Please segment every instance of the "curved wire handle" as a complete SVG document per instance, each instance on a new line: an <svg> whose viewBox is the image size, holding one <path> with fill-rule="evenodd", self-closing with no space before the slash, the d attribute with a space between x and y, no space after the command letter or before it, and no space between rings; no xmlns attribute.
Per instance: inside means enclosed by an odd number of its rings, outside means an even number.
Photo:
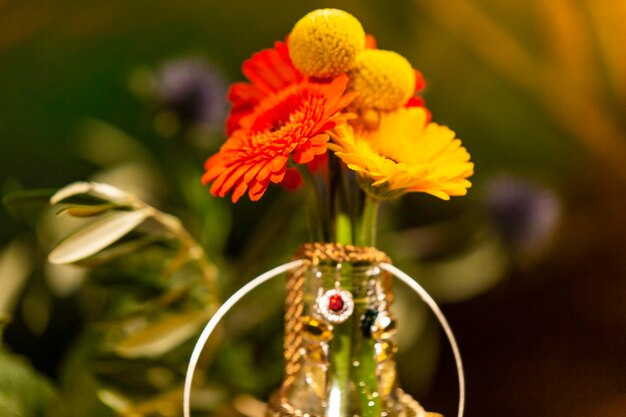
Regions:
<svg viewBox="0 0 626 417"><path fill-rule="evenodd" d="M464 412L465 402L465 378L463 365L457 342L451 329L445 317L434 300L426 290L407 274L391 264L383 263L379 265L381 269L385 270L393 275L402 281L416 293L421 297L437 318L447 337L453 353L457 370L457 374L459 382L459 392L458 417L462 417Z"/></svg>
<svg viewBox="0 0 626 417"><path fill-rule="evenodd" d="M183 396L183 405L184 417L190 417L190 403L191 389L194 373L203 348L217 325L230 309L245 296L259 286L277 276L302 265L304 260L296 260L284 264L262 274L246 284L229 298L216 312L209 321L200 336L195 346L190 359L185 380ZM412 289L427 305L435 315L444 330L452 349L455 360L459 382L459 394L458 417L463 417L465 402L465 379L462 362L457 342L447 321L436 303L423 287L408 275L392 265L387 263L381 263L379 266L399 279Z"/></svg>
<svg viewBox="0 0 626 417"><path fill-rule="evenodd" d="M196 366L204 346L217 325L228 311L247 294L265 282L283 273L302 265L303 260L297 260L284 264L266 272L249 282L232 295L216 312L209 321L200 336L195 346L190 359L186 375L183 396L183 405L184 417L190 417L190 403L191 387Z"/></svg>

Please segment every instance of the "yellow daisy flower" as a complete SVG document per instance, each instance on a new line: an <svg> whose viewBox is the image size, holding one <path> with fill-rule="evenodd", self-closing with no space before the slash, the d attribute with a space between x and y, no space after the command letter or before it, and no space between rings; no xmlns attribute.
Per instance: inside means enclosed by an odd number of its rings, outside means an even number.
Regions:
<svg viewBox="0 0 626 417"><path fill-rule="evenodd" d="M448 201L451 196L465 195L471 183L466 179L472 175L474 165L470 160L470 155L449 127L427 122L427 115L424 109L417 106L381 114L380 122L377 128L371 130L346 124L336 127L332 134L333 143L327 145L347 166L358 173L367 192L378 198L392 198L408 192L424 192Z"/></svg>

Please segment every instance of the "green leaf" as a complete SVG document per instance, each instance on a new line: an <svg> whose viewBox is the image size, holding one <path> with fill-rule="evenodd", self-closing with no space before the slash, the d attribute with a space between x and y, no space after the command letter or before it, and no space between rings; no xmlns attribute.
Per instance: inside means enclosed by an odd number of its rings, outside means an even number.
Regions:
<svg viewBox="0 0 626 417"><path fill-rule="evenodd" d="M75 182L64 187L55 193L50 199L50 204L54 205L63 202L72 197L83 194L87 194L99 198L103 200L120 204L126 204L133 198L129 194L115 187L108 184L89 182Z"/></svg>
<svg viewBox="0 0 626 417"><path fill-rule="evenodd" d="M187 340L198 332L200 328L205 325L213 310L205 309L201 310L169 316L131 334L115 345L114 352L119 355L127 358L150 357L158 356L174 348Z"/></svg>
<svg viewBox="0 0 626 417"><path fill-rule="evenodd" d="M115 208L121 207L112 203L102 203L104 204L90 205L72 205L64 208L57 212L57 217L66 214L75 217L83 218L96 216L97 215L102 214Z"/></svg>
<svg viewBox="0 0 626 417"><path fill-rule="evenodd" d="M98 389L96 393L99 400L101 401L109 407L120 414L125 410L127 410L132 404L131 400L126 397L120 393L107 389Z"/></svg>
<svg viewBox="0 0 626 417"><path fill-rule="evenodd" d="M45 410L49 408L55 395L53 387L48 381L38 374L18 356L9 353L2 349L0 349L0 384L0 415L3 417L38 417L44 415Z"/></svg>
<svg viewBox="0 0 626 417"><path fill-rule="evenodd" d="M180 415L175 411L182 409L180 404L183 393L183 385L177 385L169 389L158 391L156 395L146 396L144 395L139 398L128 398L125 392L123 394L115 390L109 389L99 389L97 392L98 398L121 416L131 416L138 417ZM218 396L214 394L209 400L215 401L217 399L224 400L224 395Z"/></svg>
<svg viewBox="0 0 626 417"><path fill-rule="evenodd" d="M33 260L28 245L19 239L17 239L4 247L0 252L0 312L12 313L30 274L33 269Z"/></svg>
<svg viewBox="0 0 626 417"><path fill-rule="evenodd" d="M77 265L88 267L92 267L102 265L112 261L118 258L138 251L154 243L158 242L162 239L160 236L146 235L135 239L113 245L89 257L73 262Z"/></svg>
<svg viewBox="0 0 626 417"><path fill-rule="evenodd" d="M90 256L96 253L112 244L132 230L140 224L148 217L148 213L144 210L136 211L118 211L107 214L98 220L77 231L60 242L50 253L48 258L51 263L58 264L72 263Z"/></svg>

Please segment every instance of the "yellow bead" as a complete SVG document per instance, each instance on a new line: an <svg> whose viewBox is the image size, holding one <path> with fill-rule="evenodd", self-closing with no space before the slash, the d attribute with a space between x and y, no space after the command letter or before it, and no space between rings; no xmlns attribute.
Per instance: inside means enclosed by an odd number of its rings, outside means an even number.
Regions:
<svg viewBox="0 0 626 417"><path fill-rule="evenodd" d="M382 341L375 343L376 362L383 362L394 357L397 352L397 342L389 340L391 341Z"/></svg>
<svg viewBox="0 0 626 417"><path fill-rule="evenodd" d="M304 347L304 351L306 355L306 360L316 363L321 364L326 364L328 361L328 349L327 344L323 343L318 343L314 344L310 343L305 343Z"/></svg>
<svg viewBox="0 0 626 417"><path fill-rule="evenodd" d="M379 388L379 394L384 397L390 394L392 390L396 385L396 380L397 376L396 369L396 365L395 361L386 361L379 364L377 371L378 375L379 383L378 390Z"/></svg>
<svg viewBox="0 0 626 417"><path fill-rule="evenodd" d="M353 68L349 71L350 79L349 89L360 94L355 98L353 105L362 109L372 108L387 111L394 110L405 104L414 93L415 89L415 73L410 63L402 56L392 51L369 49L360 53L357 57Z"/></svg>
<svg viewBox="0 0 626 417"><path fill-rule="evenodd" d="M321 78L334 77L349 70L353 66L357 56L365 47L365 32L360 22L353 16L347 12L335 9L320 9L309 13L297 22L290 35L288 41L290 58L297 69L306 75Z"/></svg>
<svg viewBox="0 0 626 417"><path fill-rule="evenodd" d="M391 339L390 338L394 337L397 331L397 323L394 317L388 314L383 312L378 315L371 329L372 338L375 340Z"/></svg>
<svg viewBox="0 0 626 417"><path fill-rule="evenodd" d="M309 316L305 316L301 319L303 324L303 332L304 337L312 341L329 341L332 337L332 328L327 324Z"/></svg>
<svg viewBox="0 0 626 417"><path fill-rule="evenodd" d="M325 366L306 364L304 366L305 379L308 386L315 393L317 397L321 399L325 399L326 395L326 375L327 371Z"/></svg>

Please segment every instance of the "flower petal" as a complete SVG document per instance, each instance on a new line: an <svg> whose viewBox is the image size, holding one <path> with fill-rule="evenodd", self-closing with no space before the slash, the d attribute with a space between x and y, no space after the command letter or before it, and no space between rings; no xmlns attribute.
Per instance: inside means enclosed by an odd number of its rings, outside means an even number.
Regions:
<svg viewBox="0 0 626 417"><path fill-rule="evenodd" d="M428 114L426 109L419 107L401 108L394 112L382 114L377 131L354 128L347 124L334 129L331 135L332 142L327 145L347 166L369 180L369 191L377 194L383 199L389 191L424 192L445 200L453 196L464 195L472 184L466 179L473 174L473 164L467 151L449 128L432 123L427 123Z"/></svg>

